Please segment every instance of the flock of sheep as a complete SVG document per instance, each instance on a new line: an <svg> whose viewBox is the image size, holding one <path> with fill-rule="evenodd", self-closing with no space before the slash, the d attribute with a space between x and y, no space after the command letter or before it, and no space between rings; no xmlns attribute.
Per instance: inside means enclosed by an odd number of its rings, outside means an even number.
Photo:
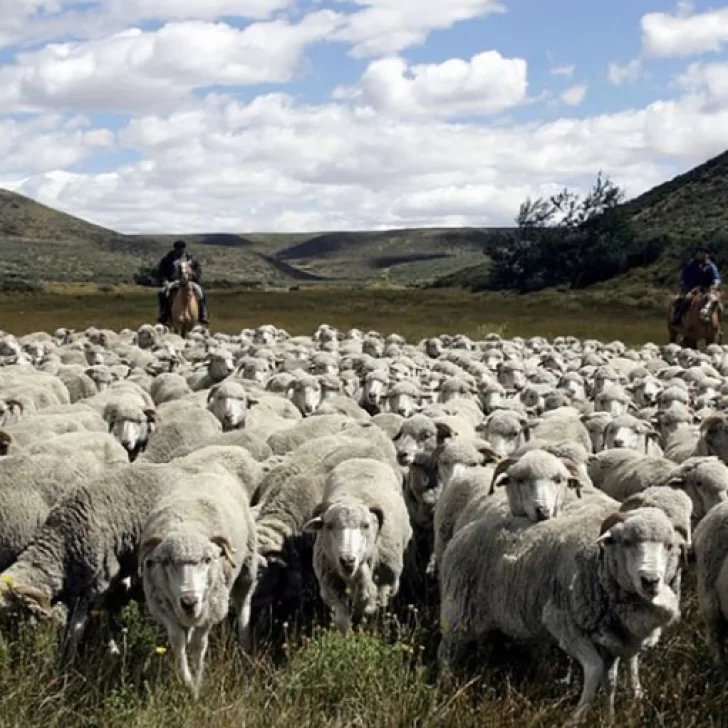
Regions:
<svg viewBox="0 0 728 728"><path fill-rule="evenodd" d="M626 660L632 692L640 697L639 658L680 615L681 579L685 568L696 568L701 614L718 659L728 658L728 416L728 352L715 344L702 352L649 344L637 349L568 337L473 341L463 335L435 337L410 345L400 336L320 326L312 336L293 337L270 325L231 336L196 330L183 339L156 325L137 330L39 333L18 337L0 331L0 615L59 620L63 655L75 655L94 609L117 613L131 598L144 602L149 614L166 629L180 676L193 695L199 695L210 631L228 617L236 622L241 648L249 651L267 619L299 620L325 607L344 635L361 619L434 595L440 611L439 674L443 681L457 673L472 648L497 634L513 640L557 644L583 671L583 688L573 719L582 718L603 686L613 716L618 663ZM108 650L119 652L112 628Z"/></svg>

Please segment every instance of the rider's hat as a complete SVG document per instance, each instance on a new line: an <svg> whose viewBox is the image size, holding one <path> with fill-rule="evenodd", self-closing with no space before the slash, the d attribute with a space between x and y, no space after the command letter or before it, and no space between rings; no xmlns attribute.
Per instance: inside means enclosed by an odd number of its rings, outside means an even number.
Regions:
<svg viewBox="0 0 728 728"><path fill-rule="evenodd" d="M698 245L695 249L694 254L702 253L710 254L710 249L705 245Z"/></svg>
<svg viewBox="0 0 728 728"><path fill-rule="evenodd" d="M173 248L176 250L185 250L186 248L186 243L185 241L180 239L181 240L176 240L173 244Z"/></svg>

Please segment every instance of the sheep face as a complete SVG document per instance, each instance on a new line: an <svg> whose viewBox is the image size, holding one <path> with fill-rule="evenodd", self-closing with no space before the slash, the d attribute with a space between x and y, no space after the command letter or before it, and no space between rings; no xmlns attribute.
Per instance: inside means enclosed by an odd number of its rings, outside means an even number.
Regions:
<svg viewBox="0 0 728 728"><path fill-rule="evenodd" d="M445 483L440 477L439 470L434 476L429 468L421 467L412 467L407 474L405 481L405 499L412 522L423 528L431 528L435 507L444 487Z"/></svg>
<svg viewBox="0 0 728 728"><path fill-rule="evenodd" d="M243 426L247 412L247 398L243 392L240 397L226 389L212 387L208 396L208 409L221 423L224 431L229 431Z"/></svg>
<svg viewBox="0 0 728 728"><path fill-rule="evenodd" d="M313 414L321 403L321 386L319 382L313 378L304 380L296 380L291 384L290 393L290 398L292 402L304 416Z"/></svg>
<svg viewBox="0 0 728 728"><path fill-rule="evenodd" d="M526 517L532 522L544 521L558 516L566 498L567 487L573 487L578 490L580 484L575 474L569 470L563 461L551 453L540 450L533 450L527 452L515 461L504 461L494 474L493 487L505 486L510 508L513 515Z"/></svg>
<svg viewBox="0 0 728 728"><path fill-rule="evenodd" d="M156 428L156 413L150 409L145 410L126 416L117 416L109 422L109 431L128 453L130 461L134 461L142 450L143 451Z"/></svg>
<svg viewBox="0 0 728 728"><path fill-rule="evenodd" d="M594 409L598 412L606 412L615 418L627 412L627 400L609 388L606 388L598 393L594 400Z"/></svg>
<svg viewBox="0 0 728 728"><path fill-rule="evenodd" d="M228 352L211 354L208 364L208 373L211 379L217 382L221 381L230 375L234 370L234 363L232 354Z"/></svg>
<svg viewBox="0 0 728 728"><path fill-rule="evenodd" d="M483 407L484 412L488 413L492 412L502 405L503 399L503 388L499 385L493 385L481 387L479 394L482 407Z"/></svg>
<svg viewBox="0 0 728 728"><path fill-rule="evenodd" d="M617 448L626 449L630 449L642 453L646 452L648 439L652 436L658 436L655 432L644 423L639 422L629 423L622 423L617 419L609 424L605 430L604 439L604 445L605 449Z"/></svg>
<svg viewBox="0 0 728 728"><path fill-rule="evenodd" d="M4 426L12 424L19 421L21 418L24 410L22 403L14 399L0 400L0 426Z"/></svg>
<svg viewBox="0 0 728 728"><path fill-rule="evenodd" d="M677 596L669 589L669 583L677 572L682 542L666 515L660 509L648 507L625 513L618 513L608 517L602 524L601 534L597 541L603 552L606 572L625 590L656 606L661 606L677 611Z"/></svg>
<svg viewBox="0 0 728 728"><path fill-rule="evenodd" d="M716 454L724 461L728 460L728 418L720 414L708 416L701 425L700 432L711 454Z"/></svg>
<svg viewBox="0 0 728 728"><path fill-rule="evenodd" d="M385 381L380 378L370 375L368 375L365 380L362 392L363 401L367 404L374 406L379 405L380 402L383 396L386 385Z"/></svg>
<svg viewBox="0 0 728 728"><path fill-rule="evenodd" d="M246 362L242 368L242 376L244 379L256 382L263 385L270 370L270 365L266 360L260 359L256 359Z"/></svg>
<svg viewBox="0 0 728 728"><path fill-rule="evenodd" d="M394 413L398 414L406 418L415 414L419 409L419 405L417 399L411 394L401 392L393 394L387 398L388 411Z"/></svg>
<svg viewBox="0 0 728 728"><path fill-rule="evenodd" d="M138 331L136 341L138 347L142 349L149 349L156 345L158 336L155 330L151 326L147 325L148 326L142 326Z"/></svg>
<svg viewBox="0 0 728 728"><path fill-rule="evenodd" d="M641 407L649 407L656 404L658 397L665 387L656 379L650 378L642 381L637 384L634 389L634 395L636 403Z"/></svg>
<svg viewBox="0 0 728 728"><path fill-rule="evenodd" d="M348 581L357 575L363 564L371 561L377 538L384 520L383 512L377 508L368 508L364 505L332 504L322 514L311 519L304 527L304 532L316 534L316 549L322 551L341 578Z"/></svg>
<svg viewBox="0 0 728 728"><path fill-rule="evenodd" d="M488 416L483 425L478 427L478 433L491 444L495 452L502 457L508 456L517 450L528 440L529 430L526 418L518 413L504 410L494 412Z"/></svg>
<svg viewBox="0 0 728 728"><path fill-rule="evenodd" d="M699 457L689 459L683 463L679 472L668 481L667 485L683 490L690 498L693 505L692 516L697 521L701 520L712 508L728 498L728 467L715 457Z"/></svg>
<svg viewBox="0 0 728 728"><path fill-rule="evenodd" d="M226 583L225 562L233 564L233 551L228 542L222 537L210 539L203 535L180 531L170 533L163 537L153 537L146 539L141 548L143 585L148 604L159 600L170 610L181 625L190 628L200 625L209 620L209 609L208 598L217 585Z"/></svg>
<svg viewBox="0 0 728 728"><path fill-rule="evenodd" d="M394 439L398 462L401 466L406 467L416 462L423 463L427 461L443 441L452 436L452 430L443 423L436 423L422 415L415 415L404 422L400 431Z"/></svg>
<svg viewBox="0 0 728 728"><path fill-rule="evenodd" d="M527 380L522 365L518 365L512 362L504 362L498 369L498 379L501 385L508 390L513 390L520 391L526 386Z"/></svg>

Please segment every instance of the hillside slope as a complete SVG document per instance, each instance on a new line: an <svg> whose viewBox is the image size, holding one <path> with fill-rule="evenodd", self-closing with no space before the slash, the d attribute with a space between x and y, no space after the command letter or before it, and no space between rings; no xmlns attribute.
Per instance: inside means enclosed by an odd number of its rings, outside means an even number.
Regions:
<svg viewBox="0 0 728 728"><path fill-rule="evenodd" d="M711 248L719 265L724 269L728 266L728 151L622 204L632 221L641 244L641 253L635 257L632 269L608 283L627 292L646 288L673 289L676 284L679 268L696 244L707 243ZM470 267L456 271L437 280L434 285L438 287L462 287L480 289L487 287L488 264L487 259Z"/></svg>
<svg viewBox="0 0 728 728"><path fill-rule="evenodd" d="M207 284L254 282L265 285L287 285L295 282L431 284L442 286L482 287L488 268L487 250L498 230L478 228L430 228L424 229L286 234L246 233L209 233L184 236L202 264ZM154 265L178 235L124 235L52 209L18 194L0 189L0 284L8 278L55 281L130 282L140 267ZM707 240L715 247L719 264L728 265L728 151L624 204L634 223L645 250L633 269L612 284L628 288L637 286L672 287L685 248Z"/></svg>

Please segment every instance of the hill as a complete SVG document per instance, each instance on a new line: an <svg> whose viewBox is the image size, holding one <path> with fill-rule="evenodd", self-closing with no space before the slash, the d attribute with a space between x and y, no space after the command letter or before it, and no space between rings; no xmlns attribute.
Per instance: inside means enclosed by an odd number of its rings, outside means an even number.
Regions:
<svg viewBox="0 0 728 728"><path fill-rule="evenodd" d="M723 269L728 265L728 151L622 204L622 208L632 221L640 243L640 251L630 262L630 269L609 284L626 290L643 288L674 289L678 270L688 251L699 243L707 243L713 249L716 260ZM478 289L487 287L488 259L443 277L434 283L435 287L464 287Z"/></svg>
<svg viewBox="0 0 728 728"><path fill-rule="evenodd" d="M320 282L350 284L382 283L420 285L483 287L488 268L487 251L496 234L504 230L479 228L431 228L423 229L285 234L249 233L214 233L185 235L203 266L207 286L238 284L277 286L301 282ZM129 283L140 268L153 266L178 235L124 235L58 211L10 191L0 190L0 289L22 288L23 281ZM628 287L672 287L685 246L710 240L722 265L728 264L728 151L624 204L637 230L642 248L628 273L613 284Z"/></svg>

